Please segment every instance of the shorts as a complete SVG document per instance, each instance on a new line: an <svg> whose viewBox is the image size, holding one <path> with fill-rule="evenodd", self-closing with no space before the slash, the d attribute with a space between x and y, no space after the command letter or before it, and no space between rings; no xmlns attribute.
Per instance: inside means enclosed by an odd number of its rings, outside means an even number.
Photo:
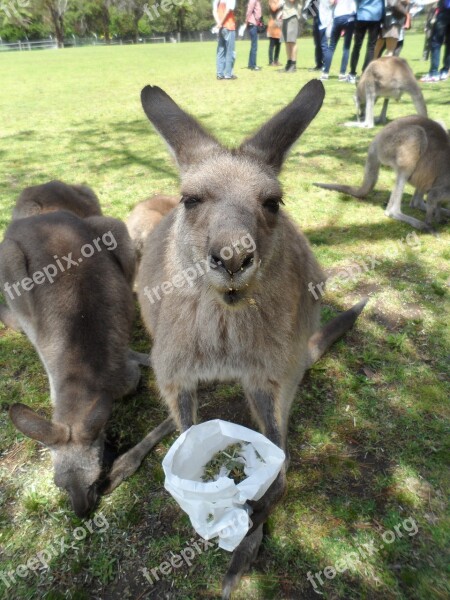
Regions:
<svg viewBox="0 0 450 600"><path fill-rule="evenodd" d="M294 15L294 16L283 20L282 30L284 41L290 43L296 43L298 37L299 27L299 21L298 17Z"/></svg>

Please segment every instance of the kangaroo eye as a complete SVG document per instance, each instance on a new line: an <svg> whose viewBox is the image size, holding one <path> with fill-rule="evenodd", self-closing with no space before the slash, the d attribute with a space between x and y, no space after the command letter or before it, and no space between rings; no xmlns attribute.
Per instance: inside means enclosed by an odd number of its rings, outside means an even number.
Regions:
<svg viewBox="0 0 450 600"><path fill-rule="evenodd" d="M180 201L184 204L185 208L189 209L201 203L202 201L201 199L195 196L183 196Z"/></svg>
<svg viewBox="0 0 450 600"><path fill-rule="evenodd" d="M280 204L284 204L281 198L268 198L268 199L264 201L263 206L270 212L274 214L275 214L279 211L280 205Z"/></svg>

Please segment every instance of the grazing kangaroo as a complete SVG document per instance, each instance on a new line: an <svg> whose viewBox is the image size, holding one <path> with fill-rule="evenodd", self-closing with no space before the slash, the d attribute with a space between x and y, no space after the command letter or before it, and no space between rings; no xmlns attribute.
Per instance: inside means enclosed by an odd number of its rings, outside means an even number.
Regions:
<svg viewBox="0 0 450 600"><path fill-rule="evenodd" d="M133 209L125 222L130 236L134 243L136 251L141 254L145 241L148 235L165 215L169 213L180 201L178 197L163 195L157 195L137 204Z"/></svg>
<svg viewBox="0 0 450 600"><path fill-rule="evenodd" d="M140 378L138 362L129 358L128 347L134 312L134 303L130 284L134 277L135 263L134 250L124 224L112 218L92 217L83 220L68 212L61 211L12 221L0 246L0 285L9 307L4 309L26 334L36 349L48 375L54 417L51 422L23 404L12 404L9 413L14 424L23 434L48 446L52 454L55 484L69 493L73 509L80 518L94 507L98 497L97 484L101 474L104 442L104 430L112 409L112 401L135 390ZM118 458L112 469L110 490L135 470L150 446L174 428L169 418L151 439L149 435L134 451Z"/></svg>
<svg viewBox="0 0 450 600"><path fill-rule="evenodd" d="M355 99L358 122L346 122L345 126L374 128L374 106L378 97L383 97L384 101L381 113L377 122L387 124L386 116L389 99L393 98L399 100L404 92L410 94L417 112L420 116L427 117L427 108L420 88L411 69L406 61L398 57L392 56L390 57L383 57L373 61L367 66L358 83Z"/></svg>
<svg viewBox="0 0 450 600"><path fill-rule="evenodd" d="M49 212L60 210L66 210L73 213L81 218L93 216L101 216L102 214L98 198L95 194L89 187L82 185L69 185L61 181L55 180L39 185L29 187L24 189L17 200L13 213L13 220Z"/></svg>
<svg viewBox="0 0 450 600"><path fill-rule="evenodd" d="M354 187L346 185L315 183L319 187L342 192L363 199L373 190L377 181L381 164L392 167L396 173L396 182L385 211L385 215L407 223L418 229L430 230L434 220L439 221L442 213L450 216L450 211L441 208L441 203L450 201L450 136L439 123L421 116L410 116L398 119L387 125L374 139L369 148L362 187ZM426 211L426 223L401 212L401 203L404 187L407 182L414 186L415 192L410 205ZM427 205L423 201L423 194L427 194Z"/></svg>
<svg viewBox="0 0 450 600"><path fill-rule="evenodd" d="M324 277L305 238L281 208L282 192L277 176L290 148L316 115L323 103L324 89L320 81L310 81L294 100L237 149L229 150L223 147L160 88L148 86L143 89L141 99L146 115L174 153L181 173L182 203L158 224L146 243L138 276L138 294L144 321L153 338L152 362L160 391L178 428L183 432L197 421L197 385L201 382L239 380L242 385L253 416L263 434L287 452L286 440L290 408L303 374L333 342L350 329L364 306L365 300L319 329L320 305L307 289L309 285L324 281ZM228 597L256 556L262 539L263 523L284 493L286 482L284 468L265 496L253 504L252 529L234 552L223 586L223 599ZM191 273L188 284L183 284L183 273Z"/></svg>

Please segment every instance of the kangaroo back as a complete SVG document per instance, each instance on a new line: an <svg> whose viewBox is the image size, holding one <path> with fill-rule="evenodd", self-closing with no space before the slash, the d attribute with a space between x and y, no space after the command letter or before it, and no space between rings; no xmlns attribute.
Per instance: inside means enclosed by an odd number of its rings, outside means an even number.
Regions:
<svg viewBox="0 0 450 600"><path fill-rule="evenodd" d="M81 185L69 185L61 181L56 180L40 185L32 186L24 189L17 200L13 213L13 220L59 210L66 210L82 218L98 215L102 214L98 198L95 194L89 187Z"/></svg>

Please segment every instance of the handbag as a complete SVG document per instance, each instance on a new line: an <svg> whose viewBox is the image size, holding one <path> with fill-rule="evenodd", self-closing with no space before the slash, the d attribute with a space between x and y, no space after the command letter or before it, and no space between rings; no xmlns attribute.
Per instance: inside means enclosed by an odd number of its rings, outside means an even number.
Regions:
<svg viewBox="0 0 450 600"><path fill-rule="evenodd" d="M267 28L267 27L264 22L263 17L262 17L256 22L257 32L258 34L262 34L266 32Z"/></svg>

